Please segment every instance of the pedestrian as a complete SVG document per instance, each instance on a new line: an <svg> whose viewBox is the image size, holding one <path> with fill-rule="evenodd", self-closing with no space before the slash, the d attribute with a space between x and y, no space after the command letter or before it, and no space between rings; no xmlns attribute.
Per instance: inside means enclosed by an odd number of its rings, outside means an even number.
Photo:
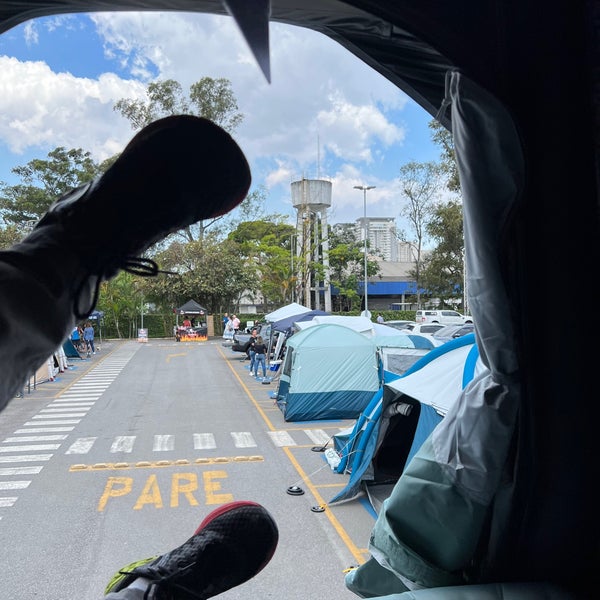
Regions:
<svg viewBox="0 0 600 600"><path fill-rule="evenodd" d="M263 379L266 377L266 358L267 348L261 335L256 338L254 345L255 356L254 354L254 377L258 377L258 369L259 365L262 365Z"/></svg>
<svg viewBox="0 0 600 600"><path fill-rule="evenodd" d="M234 332L238 332L239 330L240 324L240 320L235 314L233 315L232 316L232 324Z"/></svg>
<svg viewBox="0 0 600 600"><path fill-rule="evenodd" d="M225 312L222 319L223 332L225 332L227 325L228 324L230 320L229 315L227 312Z"/></svg>
<svg viewBox="0 0 600 600"><path fill-rule="evenodd" d="M252 328L251 334L248 345L247 355L250 360L249 370L251 377L253 374L253 369L255 361L255 346L257 339L258 335L258 331L256 328Z"/></svg>
<svg viewBox="0 0 600 600"><path fill-rule="evenodd" d="M94 329L90 321L88 321L85 326L83 333L83 338L86 343L88 347L88 353L91 349L92 354L96 353L95 349L94 340Z"/></svg>
<svg viewBox="0 0 600 600"><path fill-rule="evenodd" d="M382 315L380 314L378 314L376 319L377 323L382 324L384 323L384 319Z"/></svg>

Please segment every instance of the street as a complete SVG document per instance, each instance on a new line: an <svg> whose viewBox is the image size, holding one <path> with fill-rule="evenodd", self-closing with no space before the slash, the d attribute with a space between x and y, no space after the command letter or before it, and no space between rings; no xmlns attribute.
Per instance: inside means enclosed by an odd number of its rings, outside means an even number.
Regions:
<svg viewBox="0 0 600 600"><path fill-rule="evenodd" d="M358 598L344 586L344 571L368 559L367 543L376 515L363 498L330 508L326 503L346 484L348 476L333 473L319 448L354 421L286 423L271 395L277 390L276 372L267 373L275 379L266 384L249 376L248 362L215 339L204 342L147 341L105 341L96 355L86 360L70 359L73 368L11 403L0 416L0 559L3 566L3 589L0 597L12 600L98 600L115 571L133 561L165 552L184 542L208 513L224 502L247 499L261 503L272 513L280 529L280 544L270 564L252 580L219 596L224 599L266 598L348 600Z"/></svg>

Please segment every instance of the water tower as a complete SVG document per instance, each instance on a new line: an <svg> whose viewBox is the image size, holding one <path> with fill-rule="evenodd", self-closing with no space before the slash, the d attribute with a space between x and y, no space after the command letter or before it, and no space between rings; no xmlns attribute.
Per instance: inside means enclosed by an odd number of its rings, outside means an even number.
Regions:
<svg viewBox="0 0 600 600"><path fill-rule="evenodd" d="M304 179L291 183L291 194L293 206L297 211L296 236L297 240L295 273L296 279L296 296L305 306L315 309L320 309L331 313L331 297L329 267L329 257L327 211L331 206L332 185L330 181L318 179ZM324 267L320 269L314 268L315 263Z"/></svg>

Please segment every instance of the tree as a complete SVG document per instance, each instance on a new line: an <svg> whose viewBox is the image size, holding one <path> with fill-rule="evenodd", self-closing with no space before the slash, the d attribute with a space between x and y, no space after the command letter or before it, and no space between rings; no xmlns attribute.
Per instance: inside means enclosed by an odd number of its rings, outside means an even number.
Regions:
<svg viewBox="0 0 600 600"><path fill-rule="evenodd" d="M98 164L93 161L89 152L78 149L67 150L60 146L48 153L48 160L34 159L24 166L15 167L10 171L22 179L20 184L8 185L4 182L0 183L0 213L4 223L17 225L27 231L45 214L52 203L67 192L91 180L101 172L108 163Z"/></svg>
<svg viewBox="0 0 600 600"><path fill-rule="evenodd" d="M166 249L156 254L155 259L160 265L162 269L173 273L143 280L144 297L164 308L173 308L191 298L195 299L212 313L222 312L239 303L240 298L246 290L257 290L259 279L258 274L253 264L240 258L239 246L232 240L219 240L213 233L200 240L183 244L178 242L172 244Z"/></svg>
<svg viewBox="0 0 600 600"><path fill-rule="evenodd" d="M410 232L399 231L398 237L403 241L408 242L414 247L416 257L415 266L411 273L415 279L417 290L417 305L420 306L420 293L421 285L420 278L423 259L423 247L427 237L426 227L430 220L436 207L436 203L440 196L442 170L439 164L432 162L420 163L412 161L400 167L400 180L402 193L406 202L401 210L401 215L407 219L410 227Z"/></svg>
<svg viewBox="0 0 600 600"><path fill-rule="evenodd" d="M431 294L441 299L443 303L456 305L457 298L462 298L464 275L464 269L463 253L464 247L462 206L457 200L448 203L439 205L434 212L431 220L427 226L427 234L438 243L425 260L421 272L421 284Z"/></svg>
<svg viewBox="0 0 600 600"><path fill-rule="evenodd" d="M131 323L137 314L139 303L141 297L137 289L137 278L133 275L125 271L121 271L112 279L101 284L101 291L97 307L105 313L104 318L106 322L114 324L118 336L123 337L123 327L125 323Z"/></svg>
<svg viewBox="0 0 600 600"><path fill-rule="evenodd" d="M440 166L442 171L446 178L446 185L449 191L456 193L460 193L460 183L455 154L452 133L448 130L437 120L431 120L428 125L431 131L431 137L433 142L440 147L441 153L441 159Z"/></svg>
<svg viewBox="0 0 600 600"><path fill-rule="evenodd" d="M172 79L153 82L146 87L147 100L129 99L119 99L113 109L122 114L130 123L134 130L138 130L158 119L173 115L188 114L206 118L214 122L230 133L234 132L244 118L238 110L238 105L229 79L204 77L191 85L187 97L184 94L181 84ZM208 220L202 221L181 230L180 234L188 241L202 239L207 229L223 219L224 215ZM258 198L250 195L250 203Z"/></svg>
<svg viewBox="0 0 600 600"><path fill-rule="evenodd" d="M329 236L329 253L330 275L331 284L338 290L338 311L349 311L356 310L360 305L361 299L358 293L359 283L364 280L364 244L357 238L354 228L341 225L330 229ZM367 273L368 277L376 276L380 270L377 261L367 259Z"/></svg>

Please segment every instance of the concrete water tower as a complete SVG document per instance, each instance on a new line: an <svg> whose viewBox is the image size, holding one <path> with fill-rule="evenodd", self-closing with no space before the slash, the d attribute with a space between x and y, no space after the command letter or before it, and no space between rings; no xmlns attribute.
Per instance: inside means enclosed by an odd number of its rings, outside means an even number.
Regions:
<svg viewBox="0 0 600 600"><path fill-rule="evenodd" d="M304 179L291 183L291 194L293 206L297 211L296 237L297 235L295 272L296 280L296 296L304 305L313 309L320 309L331 313L331 291L330 286L327 211L331 206L332 186L331 182L319 179L310 180ZM315 264L323 265L323 269L314 269Z"/></svg>

